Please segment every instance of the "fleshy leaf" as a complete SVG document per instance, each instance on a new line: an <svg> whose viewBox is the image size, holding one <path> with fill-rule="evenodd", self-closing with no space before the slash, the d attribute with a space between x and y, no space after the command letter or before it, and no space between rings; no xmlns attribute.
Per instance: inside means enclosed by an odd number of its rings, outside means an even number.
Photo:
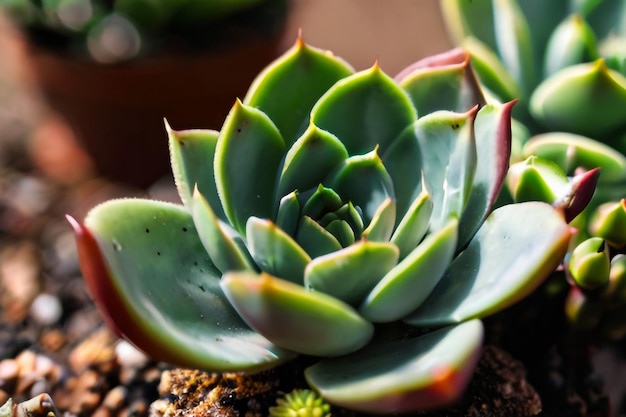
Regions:
<svg viewBox="0 0 626 417"><path fill-rule="evenodd" d="M375 214L372 220L366 229L362 232L361 237L370 241L387 242L391 237L394 230L396 214L396 205L394 201L390 199L386 199L381 205Z"/></svg>
<svg viewBox="0 0 626 417"><path fill-rule="evenodd" d="M328 173L348 158L348 153L341 141L332 134L318 128L311 123L305 133L293 145L286 154L285 161L279 181L279 197L294 190L304 191L315 187L322 182Z"/></svg>
<svg viewBox="0 0 626 417"><path fill-rule="evenodd" d="M601 175L599 180L601 184L618 182L626 180L626 157L605 144L592 139L574 134L557 132L538 135L530 139L524 147L524 156L535 155L555 162L569 175L573 175L576 169L581 167L590 170L597 167L601 167Z"/></svg>
<svg viewBox="0 0 626 417"><path fill-rule="evenodd" d="M217 143L215 157L215 177L218 191L227 217L238 232L245 236L246 222L249 217L273 218L274 211L279 208L274 206L274 198L277 186L277 175L280 163L285 151L285 144L278 130L269 118L259 110L243 105L238 100L226 119Z"/></svg>
<svg viewBox="0 0 626 417"><path fill-rule="evenodd" d="M422 151L422 161L427 189L431 192L433 200L433 216L431 220L431 230L436 230L444 226L451 217L460 217L471 192L471 186L476 167L476 147L473 128L473 122L477 108L463 114L445 111L440 111L423 117L414 124L415 133Z"/></svg>
<svg viewBox="0 0 626 417"><path fill-rule="evenodd" d="M397 247L391 243L360 241L344 249L316 258L306 267L304 279L305 287L328 294L350 304L359 304L382 277L396 265L399 253Z"/></svg>
<svg viewBox="0 0 626 417"><path fill-rule="evenodd" d="M447 272L421 307L405 319L408 323L418 326L442 325L486 316L501 310L522 299L540 285L543 281L562 261L573 232L565 221L562 215L545 202L527 202L503 206L493 211L465 250L452 263Z"/></svg>
<svg viewBox="0 0 626 417"><path fill-rule="evenodd" d="M308 253L311 258L316 258L316 257L340 250L342 246L337 239L329 232L308 216L304 216L301 220L296 237L296 240L304 250Z"/></svg>
<svg viewBox="0 0 626 417"><path fill-rule="evenodd" d="M193 195L191 203L191 211L194 223L200 238L210 258L219 271L224 272L231 270L248 270L255 271L256 267L241 237L233 230L231 226L219 220L206 200L196 188Z"/></svg>
<svg viewBox="0 0 626 417"><path fill-rule="evenodd" d="M609 282L610 260L607 244L602 238L596 237L592 237L578 244L572 252L568 264L569 275L578 286L584 289L591 290L607 284Z"/></svg>
<svg viewBox="0 0 626 417"><path fill-rule="evenodd" d="M222 220L227 220L217 191L214 173L214 156L219 132L214 130L187 130L177 131L172 129L166 121L166 129L168 134L171 165L177 189L182 202L186 207L190 206L194 190L196 186L205 197L216 215Z"/></svg>
<svg viewBox="0 0 626 417"><path fill-rule="evenodd" d="M324 187L320 184L312 195L308 198L303 207L302 211L302 215L310 217L314 219L319 219L329 212L333 212L340 209L343 204L340 196L332 189Z"/></svg>
<svg viewBox="0 0 626 417"><path fill-rule="evenodd" d="M483 107L477 113L474 125L477 161L475 174L472 181L471 192L460 221L459 230L459 246L464 247L480 226L493 207L506 177L511 153L511 112L515 101L500 105L494 105L490 104Z"/></svg>
<svg viewBox="0 0 626 417"><path fill-rule="evenodd" d="M350 75L354 72L350 65L330 52L317 49L305 44L300 37L294 46L258 75L248 91L243 103L258 108L273 120L281 133L288 147L303 133L309 123L309 114L315 103L331 86L341 79Z"/></svg>
<svg viewBox="0 0 626 417"><path fill-rule="evenodd" d="M382 153L387 147L400 133L404 129L416 120L417 114L407 94L375 64L371 69L359 72L338 82L325 93L316 104L311 113L312 122L321 129L331 132L341 140L350 155L356 155L371 151L378 145Z"/></svg>
<svg viewBox="0 0 626 417"><path fill-rule="evenodd" d="M464 38L473 37L479 39L488 46L492 50L496 50L496 35L492 24L494 16L493 11L492 0L486 1L450 0L441 0L440 5L446 26L447 30L455 43L461 43Z"/></svg>
<svg viewBox="0 0 626 417"><path fill-rule="evenodd" d="M227 297L244 320L255 330L280 346L303 354L319 356L336 356L346 354L359 349L369 342L373 334L373 325L363 319L348 305L323 293L307 291L301 286L264 274L259 275L245 272L228 273L222 278L221 285Z"/></svg>
<svg viewBox="0 0 626 417"><path fill-rule="evenodd" d="M404 259L418 244L422 239L428 230L429 222L432 212L433 205L429 193L424 189L414 201L405 215L402 219L392 235L391 240L400 250L400 259Z"/></svg>
<svg viewBox="0 0 626 417"><path fill-rule="evenodd" d="M369 294L358 310L362 316L373 322L389 322L401 319L418 308L420 304L424 301L439 281L448 267L454 256L457 244L458 221L452 218L446 226L435 233L428 235L422 243L401 262L386 274Z"/></svg>
<svg viewBox="0 0 626 417"><path fill-rule="evenodd" d="M89 289L108 324L138 347L144 350L154 359L215 371L257 370L272 367L278 363L293 357L292 353L276 347L248 327L229 304L219 286L220 274L211 262L197 235L191 216L184 208L171 204L146 200L126 199L107 202L93 209L86 219L84 226L71 219L76 235L82 271Z"/></svg>
<svg viewBox="0 0 626 417"><path fill-rule="evenodd" d="M548 77L565 68L574 65L595 60L599 58L595 36L591 27L585 22L581 16L577 14L573 14L563 21L555 28L547 46L544 63L544 77Z"/></svg>
<svg viewBox="0 0 626 417"><path fill-rule="evenodd" d="M590 231L594 236L598 236L610 242L617 247L622 247L626 245L626 198L618 202L611 202L600 205L595 211L591 217L589 227Z"/></svg>
<svg viewBox="0 0 626 417"><path fill-rule="evenodd" d="M473 373L481 351L483 336L483 324L476 319L459 325L441 329L416 338L372 344L357 352L345 357L324 360L308 368L304 373L309 384L317 390L325 400L338 406L368 413L377 413L381 414L415 412L452 404L462 395Z"/></svg>
<svg viewBox="0 0 626 417"><path fill-rule="evenodd" d="M312 260L305 251L288 235L269 220L250 217L247 223L247 235L248 247L254 260L261 270L267 273L295 283L302 284L304 277L304 272L306 265Z"/></svg>
<svg viewBox="0 0 626 417"><path fill-rule="evenodd" d="M586 63L572 66L560 71L540 84L532 95L530 103L530 110L534 117L554 131L561 130L593 137L607 135L618 129L626 127L626 78L617 72L607 68L604 61L600 59L592 63Z"/></svg>
<svg viewBox="0 0 626 417"><path fill-rule="evenodd" d="M355 242L356 238L355 234L349 223L347 221L339 219L331 220L326 227L326 230L334 236L341 245L343 247L347 247L351 245Z"/></svg>
<svg viewBox="0 0 626 417"><path fill-rule="evenodd" d="M344 201L349 201L363 210L363 223L368 224L372 220L381 204L388 198L394 199L394 192L392 180L378 154L377 149L364 155L350 157L324 182L337 192Z"/></svg>
<svg viewBox="0 0 626 417"><path fill-rule="evenodd" d="M446 110L458 112L464 112L477 105L484 105L486 102L476 77L470 65L470 54L459 48L441 54L426 58L417 62L401 72L396 78L402 88L409 94L418 114L423 115L439 110Z"/></svg>
<svg viewBox="0 0 626 417"><path fill-rule="evenodd" d="M293 237L296 235L300 218L300 204L298 200L298 193L294 191L280 199L276 221L276 225L286 233Z"/></svg>

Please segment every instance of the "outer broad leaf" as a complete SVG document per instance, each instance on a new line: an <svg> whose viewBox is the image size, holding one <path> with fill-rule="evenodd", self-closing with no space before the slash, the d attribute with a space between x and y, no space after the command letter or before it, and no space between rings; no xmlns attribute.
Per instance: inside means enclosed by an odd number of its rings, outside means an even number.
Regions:
<svg viewBox="0 0 626 417"><path fill-rule="evenodd" d="M339 251L316 258L306 267L304 280L306 287L328 294L350 304L359 304L378 282L396 265L399 253L397 247L391 243L373 242L363 240Z"/></svg>
<svg viewBox="0 0 626 417"><path fill-rule="evenodd" d="M190 214L180 206L146 200L127 199L110 201L93 209L86 219L84 226L71 219L76 235L82 270L88 287L107 323L121 335L146 352L154 359L215 371L258 370L271 367L294 356L290 352L276 347L248 327L230 305L219 286L220 274L211 262L198 237Z"/></svg>
<svg viewBox="0 0 626 417"><path fill-rule="evenodd" d="M454 218L446 226L435 233L431 234L401 262L386 274L368 295L359 308L359 312L367 319L374 322L389 322L399 320L416 310L436 286L451 262L455 253L457 242L458 222Z"/></svg>
<svg viewBox="0 0 626 417"><path fill-rule="evenodd" d="M269 118L259 110L243 105L238 100L228 116L220 133L215 152L215 178L219 195L227 217L238 232L245 236L246 221L250 217L273 218L278 206L278 201L274 202L276 191L279 166L285 151L285 144L278 130Z"/></svg>
<svg viewBox="0 0 626 417"><path fill-rule="evenodd" d="M261 270L267 273L295 283L302 284L304 279L304 274L305 268L311 259L303 249L288 235L269 220L250 217L247 223L247 235L248 247L254 259Z"/></svg>
<svg viewBox="0 0 626 417"><path fill-rule="evenodd" d="M359 72L338 82L325 93L316 104L312 110L311 115L312 122L317 126L334 134L343 142L350 155L356 155L366 153L379 146L382 153L387 147L400 133L404 129L416 120L417 114L407 94L375 64L371 69Z"/></svg>
<svg viewBox="0 0 626 417"><path fill-rule="evenodd" d="M396 78L400 85L410 96L419 114L424 115L439 110L446 110L458 112L464 112L477 105L482 105L486 104L481 88L470 64L470 53L458 48L453 50L418 61L401 72Z"/></svg>
<svg viewBox="0 0 626 417"><path fill-rule="evenodd" d="M501 189L507 173L511 151L511 115L512 107L517 102L510 102L503 105L494 105L490 104L483 107L477 113L474 125L477 161L469 199L465 207L460 221L459 236L459 246L464 247L477 230L493 207Z"/></svg>
<svg viewBox="0 0 626 417"><path fill-rule="evenodd" d="M510 306L532 292L562 261L573 232L565 221L562 215L546 203L536 202L528 202L503 206L493 211L465 250L454 260L446 273L429 297L418 310L405 319L408 323L418 326L429 326L455 323L474 318L481 318Z"/></svg>
<svg viewBox="0 0 626 417"><path fill-rule="evenodd" d="M370 341L373 334L373 325L363 319L348 305L323 293L307 291L301 286L264 274L259 275L245 272L227 273L223 278L221 284L227 297L244 320L253 328L278 345L300 353L318 356L338 356L358 350Z"/></svg>
<svg viewBox="0 0 626 417"><path fill-rule="evenodd" d="M191 130L175 131L166 123L166 129L168 134L171 165L179 196L186 207L190 207L193 193L196 186L205 197L212 209L221 220L226 220L215 182L214 161L215 148L218 140L219 132L214 130Z"/></svg>
<svg viewBox="0 0 626 417"><path fill-rule="evenodd" d="M294 142L306 128L310 121L309 113L316 102L331 86L341 79L350 75L354 72L350 65L328 51L324 51L307 45L303 42L302 38L298 38L294 47L289 50L257 76L250 88L244 100L245 104L259 108L272 119L280 131L288 147Z"/></svg>
<svg viewBox="0 0 626 417"><path fill-rule="evenodd" d="M438 330L417 338L373 344L349 356L324 360L308 368L304 373L309 384L317 390L325 400L338 406L368 413L378 413L383 414L422 411L451 404L462 395L473 373L480 354L483 336L483 327L480 321L474 320L456 326Z"/></svg>
<svg viewBox="0 0 626 417"><path fill-rule="evenodd" d="M392 235L394 229L396 214L396 205L394 201L390 199L386 199L381 205L375 214L372 220L366 229L361 233L361 238L371 241L384 242L388 242Z"/></svg>

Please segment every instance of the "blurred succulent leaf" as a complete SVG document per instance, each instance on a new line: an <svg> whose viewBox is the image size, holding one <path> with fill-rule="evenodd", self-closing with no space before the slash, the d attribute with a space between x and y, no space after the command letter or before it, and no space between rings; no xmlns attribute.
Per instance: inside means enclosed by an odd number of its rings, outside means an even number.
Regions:
<svg viewBox="0 0 626 417"><path fill-rule="evenodd" d="M223 222L218 218L205 198L197 189L194 192L190 206L192 217L200 239L207 253L215 266L219 271L238 270L250 270L255 271L256 267L240 235L228 224Z"/></svg>
<svg viewBox="0 0 626 417"><path fill-rule="evenodd" d="M494 206L507 174L511 152L512 131L511 126L511 112L516 100L502 105L490 104L481 108L476 115L474 123L474 132L477 159L476 168L472 181L470 195L461 217L459 228L459 236L458 241L459 247L464 247L475 233Z"/></svg>
<svg viewBox="0 0 626 417"><path fill-rule="evenodd" d="M308 291L299 285L264 274L259 275L247 272L229 272L222 277L221 286L229 300L240 315L253 329L278 345L303 354L319 356L339 356L358 350L371 340L373 333L373 325L359 316L353 308L338 299L319 292Z"/></svg>
<svg viewBox="0 0 626 417"><path fill-rule="evenodd" d="M331 87L314 106L311 112L311 120L318 127L334 134L342 141L351 156L366 153L377 147L383 152L400 133L405 128L417 119L417 114L407 94L388 76L375 64L372 68L357 73L341 80Z"/></svg>
<svg viewBox="0 0 626 417"><path fill-rule="evenodd" d="M530 111L535 118L545 125L556 131L560 130L595 137L608 135L616 130L626 126L626 78L615 71L608 69L604 61L600 59L594 62L575 65L561 70L541 83L533 93L530 102Z"/></svg>
<svg viewBox="0 0 626 417"><path fill-rule="evenodd" d="M172 129L166 121L165 126L168 134L170 157L173 174L179 196L185 206L190 207L193 194L196 186L209 203L214 213L222 220L226 219L217 190L214 178L214 158L219 132L214 130L187 130L177 131Z"/></svg>
<svg viewBox="0 0 626 417"><path fill-rule="evenodd" d="M344 201L349 201L363 210L363 220L366 225L373 219L378 209L387 198L395 199L393 182L382 161L378 154L378 147L365 155L353 156L344 161L334 173L330 175L324 183L337 192Z"/></svg>
<svg viewBox="0 0 626 417"><path fill-rule="evenodd" d="M304 277L304 282L306 287L332 296L349 304L356 305L361 302L377 283L397 264L399 252L396 246L387 242L374 242L362 240L344 249L316 258L307 265Z"/></svg>
<svg viewBox="0 0 626 417"><path fill-rule="evenodd" d="M598 327L600 321L603 317L605 309L603 305L606 301L598 297L593 297L587 292L576 286L572 286L565 301L565 312L568 319L576 328L583 330L590 330Z"/></svg>
<svg viewBox="0 0 626 417"><path fill-rule="evenodd" d="M485 22L492 23L494 18L493 11L492 0L469 1L465 0L441 0L440 4L447 30L454 42L458 44L468 37L473 37L479 39L488 46L492 50L496 50L496 34L492 24L485 24Z"/></svg>
<svg viewBox="0 0 626 417"><path fill-rule="evenodd" d="M354 71L351 66L341 59L328 52L306 45L300 37L295 45L258 75L249 89L243 103L262 110L275 123L288 147L303 133L309 124L309 114L314 105L323 94L334 84L341 79L350 76Z"/></svg>
<svg viewBox="0 0 626 417"><path fill-rule="evenodd" d="M599 56L596 39L592 29L579 14L572 14L556 27L550 39L546 50L543 69L544 77L548 77L567 67L586 62L597 60Z"/></svg>
<svg viewBox="0 0 626 417"><path fill-rule="evenodd" d="M385 242L389 241L394 231L396 216L396 205L394 201L388 198L379 206L370 223L361 234L361 238L371 241L381 242Z"/></svg>
<svg viewBox="0 0 626 417"><path fill-rule="evenodd" d="M92 210L82 225L70 218L75 231L82 270L89 289L109 325L139 348L149 352L153 359L177 363L183 366L220 370L258 370L271 367L293 357L293 353L277 347L249 328L230 305L219 286L221 274L212 263L197 235L191 215L178 205L147 200L126 199L109 201Z"/></svg>
<svg viewBox="0 0 626 417"><path fill-rule="evenodd" d="M592 237L577 245L572 252L568 264L568 270L571 277L577 285L584 289L591 290L607 284L609 282L610 260L608 250L606 243L602 238L596 237Z"/></svg>
<svg viewBox="0 0 626 417"><path fill-rule="evenodd" d="M608 291L611 303L615 305L621 305L626 304L626 255L622 254L618 254L611 259L609 282L609 287Z"/></svg>
<svg viewBox="0 0 626 417"><path fill-rule="evenodd" d="M555 162L569 175L573 175L576 169L581 167L587 170L601 167L600 183L614 183L626 180L626 157L605 144L579 135L559 132L555 132L533 136L524 147L524 156L535 155Z"/></svg>
<svg viewBox="0 0 626 417"><path fill-rule="evenodd" d="M591 217L589 227L591 233L608 241L613 245L619 248L626 246L626 198L618 202L610 202L600 205L594 212Z"/></svg>
<svg viewBox="0 0 626 417"><path fill-rule="evenodd" d="M470 64L470 53L459 48L423 59L408 67L395 77L400 86L408 93L419 115L428 114L438 110L446 110L458 112L464 112L477 105L482 105L486 104L481 88Z"/></svg>
<svg viewBox="0 0 626 417"><path fill-rule="evenodd" d="M302 285L304 278L304 272L307 265L311 260L307 253L299 246L297 242L269 220L255 217L249 217L247 223L247 245L254 260L262 271L288 281Z"/></svg>
<svg viewBox="0 0 626 417"><path fill-rule="evenodd" d="M493 211L467 247L452 263L444 276L420 308L405 319L408 323L418 326L442 325L485 316L501 310L518 301L538 287L543 281L563 261L572 232L561 214L544 202L527 202L503 206ZM524 217L523 225L517 219Z"/></svg>
<svg viewBox="0 0 626 417"><path fill-rule="evenodd" d="M457 219L451 219L447 225L438 231L427 236L422 243L411 252L398 264L381 278L358 309L361 315L373 322L389 322L401 319L418 308L427 297L439 281L448 267L455 253L457 243L458 223Z"/></svg>
<svg viewBox="0 0 626 417"><path fill-rule="evenodd" d="M348 158L348 153L341 141L331 133L322 130L311 123L302 136L295 142L286 155L279 182L278 195L282 196L294 190L304 191L316 187L321 183L328 173Z"/></svg>
<svg viewBox="0 0 626 417"><path fill-rule="evenodd" d="M274 207L274 198L277 185L277 169L285 151L285 144L277 128L267 116L257 109L244 105L237 101L227 117L218 139L215 152L215 179L219 195L227 217L238 232L245 236L247 219L252 216L263 218L273 218L274 212L279 207Z"/></svg>
<svg viewBox="0 0 626 417"><path fill-rule="evenodd" d="M452 403L461 396L472 375L480 354L483 337L483 324L476 319L458 325L437 330L416 338L374 343L355 353L342 358L324 360L308 368L304 373L309 384L313 387L330 403L338 406L369 413L403 413L418 410L431 409Z"/></svg>

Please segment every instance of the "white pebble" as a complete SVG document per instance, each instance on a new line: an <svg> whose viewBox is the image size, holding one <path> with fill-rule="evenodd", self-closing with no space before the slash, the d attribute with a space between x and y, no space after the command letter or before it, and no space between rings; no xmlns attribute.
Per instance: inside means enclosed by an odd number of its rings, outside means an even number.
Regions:
<svg viewBox="0 0 626 417"><path fill-rule="evenodd" d="M148 363L149 359L146 354L136 348L131 344L124 340L120 340L117 345L115 349L118 363L123 367L131 367L140 368L144 366Z"/></svg>
<svg viewBox="0 0 626 417"><path fill-rule="evenodd" d="M56 296L49 294L39 294L32 303L30 309L30 315L36 322L42 325L52 325L58 322L62 315L62 306L60 300Z"/></svg>

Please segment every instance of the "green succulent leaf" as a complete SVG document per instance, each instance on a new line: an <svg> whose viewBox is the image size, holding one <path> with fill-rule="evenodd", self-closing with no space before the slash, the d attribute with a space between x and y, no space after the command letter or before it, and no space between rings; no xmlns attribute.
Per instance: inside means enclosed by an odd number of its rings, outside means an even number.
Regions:
<svg viewBox="0 0 626 417"><path fill-rule="evenodd" d="M595 140L574 134L555 132L535 136L528 141L524 147L524 156L535 155L555 162L569 175L573 175L576 169L580 167L590 170L599 166L602 172L599 180L601 184L622 182L626 180L626 157L609 146Z"/></svg>
<svg viewBox="0 0 626 417"><path fill-rule="evenodd" d="M467 247L452 263L444 276L420 308L405 319L408 323L418 326L427 326L447 324L485 316L501 310L520 300L534 290L562 261L572 234L571 230L560 213L547 204L539 202L527 202L503 206L493 211Z"/></svg>
<svg viewBox="0 0 626 417"><path fill-rule="evenodd" d="M190 214L182 207L167 203L137 199L111 200L94 208L81 225L71 219L76 235L82 270L87 284L100 310L110 326L138 347L150 353L152 358L187 366L216 371L257 370L268 368L293 357L293 353L277 347L249 328L230 305L219 285L221 274L212 263L199 239Z"/></svg>
<svg viewBox="0 0 626 417"><path fill-rule="evenodd" d="M473 71L470 64L470 54L459 48L421 60L405 69L395 79L399 84L409 95L418 113L422 115L434 112L438 110L446 110L458 112L463 112L472 107L486 104L481 88Z"/></svg>
<svg viewBox="0 0 626 417"><path fill-rule="evenodd" d="M456 326L444 328L416 338L372 344L357 352L345 357L324 360L308 368L304 373L309 384L327 401L338 406L368 413L402 413L426 410L451 404L461 396L473 373L480 354L483 337L483 327L481 321L473 320Z"/></svg>
<svg viewBox="0 0 626 417"><path fill-rule="evenodd" d="M592 29L579 14L573 14L563 21L555 28L547 47L544 63L544 77L548 77L567 67L586 62L592 61L599 58L596 39Z"/></svg>
<svg viewBox="0 0 626 417"><path fill-rule="evenodd" d="M537 88L531 97L530 108L531 114L542 123L556 131L561 130L593 137L607 135L618 129L626 127L626 78L615 71L608 69L604 61L600 59L592 63L585 63L569 67L560 71L544 81Z"/></svg>
<svg viewBox="0 0 626 417"><path fill-rule="evenodd" d="M340 250L342 246L335 236L329 232L310 217L304 216L301 220L296 237L296 240L303 249L308 253L311 258L316 258L323 255Z"/></svg>
<svg viewBox="0 0 626 417"><path fill-rule="evenodd" d="M307 265L304 277L305 287L328 294L349 304L355 305L361 302L381 278L395 266L398 260L399 252L396 246L390 243L374 242L363 240L339 251L334 252L314 259Z"/></svg>
<svg viewBox="0 0 626 417"><path fill-rule="evenodd" d="M493 21L496 37L495 37L500 57L505 64L511 74L523 91L531 91L537 84L537 77L531 32L529 24L520 7L516 0L493 0Z"/></svg>
<svg viewBox="0 0 626 417"><path fill-rule="evenodd" d="M400 259L404 259L419 243L428 231L430 217L432 213L433 205L430 195L424 187L422 191L414 201L396 228L390 240L393 243L399 248L400 254Z"/></svg>
<svg viewBox="0 0 626 417"><path fill-rule="evenodd" d="M280 199L276 221L277 226L290 236L295 236L297 232L301 214L300 205L297 192L293 191Z"/></svg>
<svg viewBox="0 0 626 417"><path fill-rule="evenodd" d="M287 152L279 183L278 194L282 196L294 190L304 191L315 187L323 181L328 173L348 158L348 153L342 142L332 134L322 130L311 123L308 128Z"/></svg>
<svg viewBox="0 0 626 417"><path fill-rule="evenodd" d="M247 224L247 239L248 247L253 258L261 270L267 273L288 281L302 285L304 277L305 266L312 260L305 251L299 246L297 242L282 230L269 220L255 217L249 217Z"/></svg>
<svg viewBox="0 0 626 417"><path fill-rule="evenodd" d="M475 233L494 206L507 174L511 152L511 115L512 109L516 102L512 101L501 105L490 104L483 107L478 111L474 124L474 133L477 159L476 168L472 181L471 191L460 221L458 242L460 247L464 247Z"/></svg>
<svg viewBox="0 0 626 417"><path fill-rule="evenodd" d="M452 218L445 227L430 235L402 261L384 276L367 296L359 308L360 315L373 322L389 322L401 319L418 308L427 297L439 281L448 267L454 256L457 244L458 221Z"/></svg>
<svg viewBox="0 0 626 417"><path fill-rule="evenodd" d="M571 277L577 285L584 289L591 290L607 284L609 281L610 261L607 244L602 238L597 237L593 237L584 241L575 247L571 254L568 264L568 270Z"/></svg>
<svg viewBox="0 0 626 417"><path fill-rule="evenodd" d="M326 92L314 106L311 113L311 120L318 127L334 134L342 141L350 155L356 155L371 151L378 145L382 153L398 135L401 131L417 119L417 114L408 96L393 79L386 75L376 64L371 69L359 72L338 82Z"/></svg>
<svg viewBox="0 0 626 417"><path fill-rule="evenodd" d="M329 222L326 227L326 230L334 236L341 245L343 247L347 247L351 245L355 242L356 238L355 234L353 229L347 221L339 219L336 219Z"/></svg>
<svg viewBox="0 0 626 417"><path fill-rule="evenodd" d="M221 285L228 299L248 325L278 345L303 354L319 356L338 356L358 350L368 343L373 335L373 325L360 317L352 307L337 299L322 293L305 290L302 286L264 274L259 275L246 272L235 272L225 274L221 281Z"/></svg>
<svg viewBox="0 0 626 417"><path fill-rule="evenodd" d="M466 37L473 37L480 40L493 50L497 48L496 41L496 34L492 23L494 19L492 1L490 0L473 1L463 0L441 0L440 5L447 29L455 43L461 43Z"/></svg>
<svg viewBox="0 0 626 417"><path fill-rule="evenodd" d="M339 210L343 205L341 198L333 189L327 188L320 184L310 197L308 198L303 207L302 211L302 215L308 216L314 219L319 219L329 212L333 212Z"/></svg>
<svg viewBox="0 0 626 417"><path fill-rule="evenodd" d="M255 271L256 267L240 235L229 225L219 220L209 204L202 194L196 189L193 195L190 207L195 227L198 231L199 237L213 263L219 271L225 272L231 270L248 270Z"/></svg>
<svg viewBox="0 0 626 417"><path fill-rule="evenodd" d="M222 220L226 219L217 190L214 174L214 158L219 132L212 130L189 130L177 131L172 129L166 121L166 129L168 134L171 165L178 193L184 205L190 207L195 186L197 187L207 200L215 214Z"/></svg>
<svg viewBox="0 0 626 417"><path fill-rule="evenodd" d="M390 199L386 199L381 205L375 214L372 220L366 229L362 231L361 238L371 241L388 242L390 239L394 230L396 215L396 205L394 201Z"/></svg>
<svg viewBox="0 0 626 417"><path fill-rule="evenodd" d="M259 110L244 105L237 101L226 119L217 143L215 158L215 178L218 192L228 219L238 232L245 236L246 222L249 217L273 218L274 210L274 198L277 185L277 170L285 151L285 144L278 130L269 118Z"/></svg>
<svg viewBox="0 0 626 417"><path fill-rule="evenodd" d="M618 202L611 202L600 205L594 212L591 217L589 227L590 232L595 236L601 237L617 247L622 247L626 246L626 198Z"/></svg>
<svg viewBox="0 0 626 417"><path fill-rule="evenodd" d="M476 147L473 126L477 108L463 114L441 111L420 118L414 125L415 133L422 151L422 162L427 190L432 193L433 205L433 216L430 224L431 230L436 230L444 226L451 217L460 217L469 197L472 183L476 168Z"/></svg>
<svg viewBox="0 0 626 417"><path fill-rule="evenodd" d="M524 161L515 164L511 166L507 180L513 198L515 202L534 201L543 201L552 204L562 198L568 191L569 180L564 171L553 161L535 156L530 156Z"/></svg>
<svg viewBox="0 0 626 417"><path fill-rule="evenodd" d="M363 210L363 223L368 224L374 217L379 207L388 198L395 199L393 183L391 178L378 154L378 147L374 150L364 155L353 156L347 159L324 183L337 192L345 202L349 201Z"/></svg>
<svg viewBox="0 0 626 417"><path fill-rule="evenodd" d="M329 52L308 46L299 38L291 49L259 74L249 89L244 100L244 104L258 108L270 117L278 128L288 147L294 143L309 125L309 114L314 105L323 94L336 82L351 75L354 71L349 64Z"/></svg>

